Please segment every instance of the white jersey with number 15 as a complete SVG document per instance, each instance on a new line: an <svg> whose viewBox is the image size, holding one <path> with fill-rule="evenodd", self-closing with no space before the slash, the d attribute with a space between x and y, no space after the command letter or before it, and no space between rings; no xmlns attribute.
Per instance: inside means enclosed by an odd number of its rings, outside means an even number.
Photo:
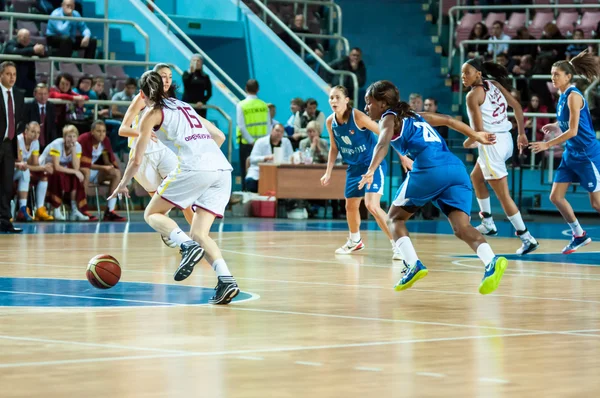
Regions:
<svg viewBox="0 0 600 398"><path fill-rule="evenodd" d="M161 126L155 126L155 133L160 141L176 153L178 160L178 167L183 170L215 171L220 170L232 170L232 167L207 129L202 123L199 116L189 104L173 98L164 100L165 105L162 109L163 115Z"/></svg>

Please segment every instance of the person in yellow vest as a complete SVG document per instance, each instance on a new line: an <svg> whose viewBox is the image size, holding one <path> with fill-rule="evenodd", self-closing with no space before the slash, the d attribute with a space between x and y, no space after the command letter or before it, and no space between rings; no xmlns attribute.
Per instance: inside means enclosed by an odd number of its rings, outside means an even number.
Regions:
<svg viewBox="0 0 600 398"><path fill-rule="evenodd" d="M245 185L244 178L246 174L246 161L252 150L255 141L260 138L269 134L270 116L268 105L257 97L259 86L258 81L251 79L247 81L245 89L247 94L246 98L238 103L236 107L237 136L237 140L239 144L239 152L240 166L242 181L242 190L245 190Z"/></svg>

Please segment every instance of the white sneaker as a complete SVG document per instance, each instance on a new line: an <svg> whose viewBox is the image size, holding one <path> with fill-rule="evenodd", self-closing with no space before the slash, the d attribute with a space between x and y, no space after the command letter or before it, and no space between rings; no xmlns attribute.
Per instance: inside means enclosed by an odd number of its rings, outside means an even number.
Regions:
<svg viewBox="0 0 600 398"><path fill-rule="evenodd" d="M66 219L60 208L59 206L59 208L55 208L53 211L53 214L54 220L59 221L65 221Z"/></svg>
<svg viewBox="0 0 600 398"><path fill-rule="evenodd" d="M494 236L498 234L497 228L496 228L495 224L492 224L488 226L483 223L475 227L482 235L489 236Z"/></svg>
<svg viewBox="0 0 600 398"><path fill-rule="evenodd" d="M71 221L89 221L89 217L81 213L78 209L74 209L71 213L70 218Z"/></svg>
<svg viewBox="0 0 600 398"><path fill-rule="evenodd" d="M403 257L399 250L394 250L392 259L395 260L403 260Z"/></svg>
<svg viewBox="0 0 600 398"><path fill-rule="evenodd" d="M361 238L358 242L354 242L350 239L348 239L346 243L346 244L339 248L335 251L335 254L350 254L364 249L364 245Z"/></svg>
<svg viewBox="0 0 600 398"><path fill-rule="evenodd" d="M177 243L172 240L164 235L161 235L161 238L165 245L169 247L170 248L176 248L178 247Z"/></svg>

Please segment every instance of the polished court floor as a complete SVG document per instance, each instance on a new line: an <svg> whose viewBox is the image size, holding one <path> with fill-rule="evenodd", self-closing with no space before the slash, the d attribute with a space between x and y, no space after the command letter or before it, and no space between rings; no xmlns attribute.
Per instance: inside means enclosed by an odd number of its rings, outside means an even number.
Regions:
<svg viewBox="0 0 600 398"><path fill-rule="evenodd" d="M484 268L467 246L452 236L446 222L414 222L409 225L417 251L431 273L407 292L395 292L392 287L401 276L402 262L392 261L390 244L371 222L362 233L368 249L352 256L336 256L333 251L346 241L345 223L244 219L216 225L213 232L243 292L229 307L206 305L216 281L213 271L204 263L185 283L176 284L171 277L179 261L178 251L167 248L143 221L126 224L31 224L22 236L0 236L0 397L464 397L596 397L600 386L600 230L600 225L588 225L588 233L595 241L569 257L559 253L568 240L565 224L529 224L542 245L538 252L523 258L509 255L509 267L496 294L481 297L477 290ZM115 288L101 292L85 281L86 261L97 253L110 253L122 263L123 277ZM513 254L521 242L511 235L510 224L501 224L501 237L488 239L497 253Z"/></svg>

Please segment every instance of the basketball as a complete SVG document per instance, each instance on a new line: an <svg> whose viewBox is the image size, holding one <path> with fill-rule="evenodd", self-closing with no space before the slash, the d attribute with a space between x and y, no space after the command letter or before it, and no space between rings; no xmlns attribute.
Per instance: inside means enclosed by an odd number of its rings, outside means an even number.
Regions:
<svg viewBox="0 0 600 398"><path fill-rule="evenodd" d="M94 257L89 261L86 273L87 278L91 285L99 289L108 289L116 285L120 279L121 275L121 270L119 262L112 256L105 254L101 254Z"/></svg>

